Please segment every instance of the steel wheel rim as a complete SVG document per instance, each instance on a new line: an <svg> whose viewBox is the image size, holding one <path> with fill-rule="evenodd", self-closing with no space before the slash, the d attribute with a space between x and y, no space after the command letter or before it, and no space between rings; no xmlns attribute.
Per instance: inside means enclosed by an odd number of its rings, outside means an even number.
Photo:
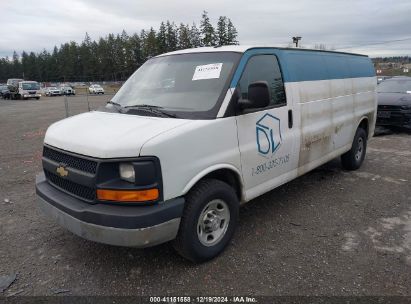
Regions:
<svg viewBox="0 0 411 304"><path fill-rule="evenodd" d="M220 199L216 199L207 203L203 209L199 217L197 225L197 235L199 240L203 245L208 247L217 244L223 238L227 231L229 225L230 219L230 212L227 203Z"/></svg>
<svg viewBox="0 0 411 304"><path fill-rule="evenodd" d="M356 160L359 161L361 158L363 153L364 147L364 142L361 136L358 140L358 146L357 151L355 155Z"/></svg>

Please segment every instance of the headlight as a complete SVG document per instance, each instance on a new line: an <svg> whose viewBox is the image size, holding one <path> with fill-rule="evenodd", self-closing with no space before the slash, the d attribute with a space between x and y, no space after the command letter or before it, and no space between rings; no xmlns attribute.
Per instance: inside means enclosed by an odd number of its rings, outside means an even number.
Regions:
<svg viewBox="0 0 411 304"><path fill-rule="evenodd" d="M126 181L134 183L135 181L135 172L134 167L132 163L121 163L119 166L119 171L121 179L125 180Z"/></svg>

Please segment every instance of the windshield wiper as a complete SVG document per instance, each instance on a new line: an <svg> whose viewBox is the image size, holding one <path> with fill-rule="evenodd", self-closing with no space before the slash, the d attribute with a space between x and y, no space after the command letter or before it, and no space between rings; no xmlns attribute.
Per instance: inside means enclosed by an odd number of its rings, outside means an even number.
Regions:
<svg viewBox="0 0 411 304"><path fill-rule="evenodd" d="M110 100L110 101L107 102L107 104L111 104L116 106L123 107L122 105L116 102L114 102Z"/></svg>
<svg viewBox="0 0 411 304"><path fill-rule="evenodd" d="M124 107L122 105L116 102L114 102L110 100L110 101L107 102L107 104L113 105L116 109L118 112L122 113L122 110L120 110Z"/></svg>
<svg viewBox="0 0 411 304"><path fill-rule="evenodd" d="M132 110L141 110L147 112L148 112L161 116L163 116L175 118L178 117L174 114L172 114L164 110L163 109L162 107L153 105L141 104L143 105L138 105L128 106L124 107L124 108Z"/></svg>

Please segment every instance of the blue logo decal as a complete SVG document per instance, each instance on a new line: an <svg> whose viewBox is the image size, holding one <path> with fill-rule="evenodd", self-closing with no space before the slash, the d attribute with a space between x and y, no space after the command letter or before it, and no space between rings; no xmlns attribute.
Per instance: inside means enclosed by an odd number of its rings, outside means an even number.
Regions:
<svg viewBox="0 0 411 304"><path fill-rule="evenodd" d="M265 156L269 155L270 153L273 154L277 151L280 146L282 142L281 132L280 125L280 119L268 113L266 113L262 118L257 121L256 126L256 132L257 148L258 152Z"/></svg>

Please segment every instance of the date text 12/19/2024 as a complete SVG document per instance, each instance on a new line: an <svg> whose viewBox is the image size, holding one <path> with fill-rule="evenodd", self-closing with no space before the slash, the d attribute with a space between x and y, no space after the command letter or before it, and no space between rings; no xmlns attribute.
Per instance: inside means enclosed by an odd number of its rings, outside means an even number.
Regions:
<svg viewBox="0 0 411 304"><path fill-rule="evenodd" d="M234 296L230 297L224 296L199 296L195 297L185 296L177 297L179 296L169 296L163 297L157 296L159 297L150 297L150 303L258 303L255 297L241 296Z"/></svg>

